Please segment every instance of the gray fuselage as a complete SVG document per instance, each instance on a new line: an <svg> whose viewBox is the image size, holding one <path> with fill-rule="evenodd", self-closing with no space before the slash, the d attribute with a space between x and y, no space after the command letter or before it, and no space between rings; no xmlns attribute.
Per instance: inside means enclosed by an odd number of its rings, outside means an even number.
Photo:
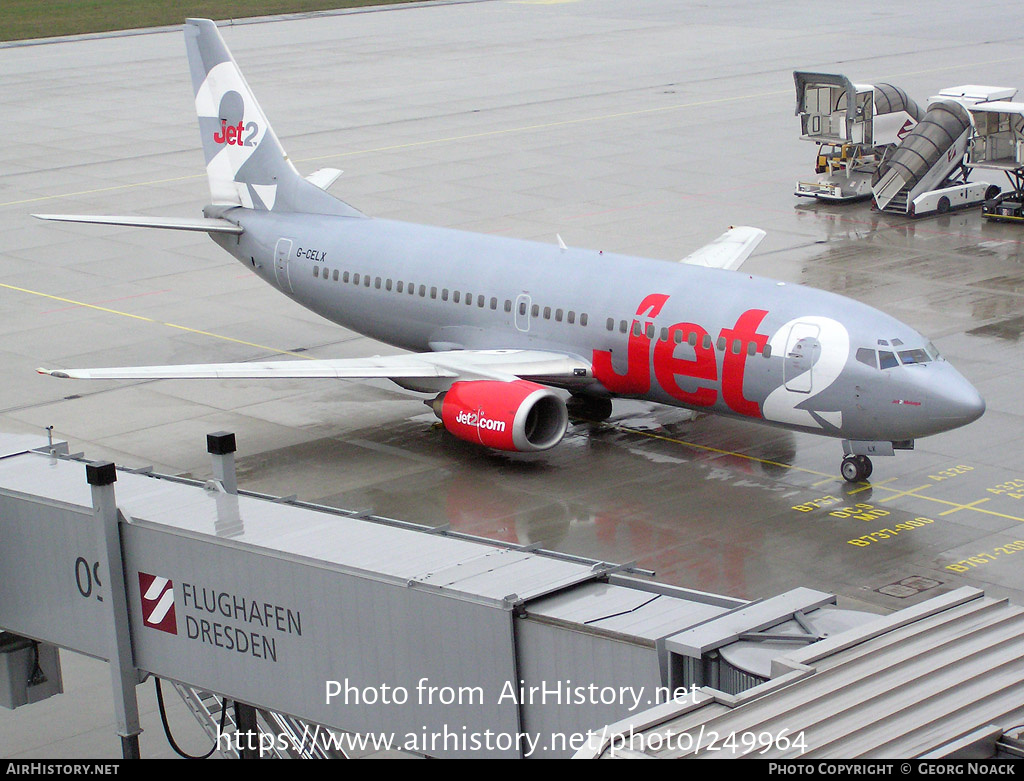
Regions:
<svg viewBox="0 0 1024 781"><path fill-rule="evenodd" d="M824 291L728 271L370 218L272 212L235 208L218 213L245 229L240 236L215 235L215 241L263 278L302 305L336 323L374 339L413 351L517 348L554 351L578 356L593 366L592 376L567 389L584 394L635 397L853 440L903 441L955 428L979 417L985 405L977 391L912 328L867 305Z"/></svg>

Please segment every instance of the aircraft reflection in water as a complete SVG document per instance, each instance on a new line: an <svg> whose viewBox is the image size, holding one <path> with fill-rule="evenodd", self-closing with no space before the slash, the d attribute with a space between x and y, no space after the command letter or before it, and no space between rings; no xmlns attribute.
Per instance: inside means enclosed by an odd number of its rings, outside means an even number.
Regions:
<svg viewBox="0 0 1024 781"><path fill-rule="evenodd" d="M596 420L610 416L612 397L638 398L840 438L846 454L840 471L848 481L864 480L871 472L870 454L890 455L921 437L953 429L979 418L986 405L976 390L917 331L873 308L838 295L736 272L765 234L755 228L734 228L678 263L570 248L371 218L325 192L341 172L325 168L303 179L289 161L213 22L191 19L185 25L186 44L212 198L201 219L40 215L47 219L204 231L252 271L308 309L361 334L418 353L374 358L39 371L59 377L108 379L201 378L389 378L403 387L436 395L429 403L453 435L498 450L540 451L560 443L571 413ZM568 402L553 387L570 393Z"/></svg>

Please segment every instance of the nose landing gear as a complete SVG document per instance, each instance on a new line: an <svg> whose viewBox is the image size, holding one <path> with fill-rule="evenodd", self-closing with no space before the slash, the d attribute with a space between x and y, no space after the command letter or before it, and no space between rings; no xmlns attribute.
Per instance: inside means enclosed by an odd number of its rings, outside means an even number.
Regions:
<svg viewBox="0 0 1024 781"><path fill-rule="evenodd" d="M843 459L840 470L842 476L846 481L854 483L863 481L870 477L873 470L873 466L869 457L865 455L848 455Z"/></svg>

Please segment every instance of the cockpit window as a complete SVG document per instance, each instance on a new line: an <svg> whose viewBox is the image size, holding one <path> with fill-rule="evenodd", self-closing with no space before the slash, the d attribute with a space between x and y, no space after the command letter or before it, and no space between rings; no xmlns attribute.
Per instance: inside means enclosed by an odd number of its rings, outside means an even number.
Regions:
<svg viewBox="0 0 1024 781"><path fill-rule="evenodd" d="M931 359L924 349L911 349L899 352L899 358L904 365L917 364L930 362Z"/></svg>
<svg viewBox="0 0 1024 781"><path fill-rule="evenodd" d="M859 348L856 353L856 359L861 362L873 368L877 368L877 355L875 350L867 348Z"/></svg>
<svg viewBox="0 0 1024 781"><path fill-rule="evenodd" d="M892 368L899 365L898 361L894 353L887 351L879 351L880 362L879 363L879 367L884 370L885 369Z"/></svg>
<svg viewBox="0 0 1024 781"><path fill-rule="evenodd" d="M929 342L924 349L932 360L939 360L941 356L939 352L933 343Z"/></svg>

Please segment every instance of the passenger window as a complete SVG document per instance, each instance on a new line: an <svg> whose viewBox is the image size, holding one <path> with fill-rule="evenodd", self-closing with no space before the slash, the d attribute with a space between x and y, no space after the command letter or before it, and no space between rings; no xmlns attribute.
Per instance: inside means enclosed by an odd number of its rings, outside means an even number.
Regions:
<svg viewBox="0 0 1024 781"><path fill-rule="evenodd" d="M443 289L442 288L442 293L441 297L442 301L446 301L448 300L449 292L447 288Z"/></svg>
<svg viewBox="0 0 1024 781"><path fill-rule="evenodd" d="M551 308L549 307L544 307L543 314L544 319L550 319L551 315Z"/></svg>
<svg viewBox="0 0 1024 781"><path fill-rule="evenodd" d="M771 348L770 344L766 344L762 352L764 358L771 358Z"/></svg>
<svg viewBox="0 0 1024 781"><path fill-rule="evenodd" d="M391 291L393 285L392 281L389 277L385 282L385 288L387 291Z"/></svg>
<svg viewBox="0 0 1024 781"><path fill-rule="evenodd" d="M859 348L856 353L856 359L860 362L873 368L877 368L877 356L875 350L867 348Z"/></svg>
<svg viewBox="0 0 1024 781"><path fill-rule="evenodd" d="M696 331L691 331L687 339L688 344L692 347L696 347L697 343L697 335Z"/></svg>
<svg viewBox="0 0 1024 781"><path fill-rule="evenodd" d="M563 310L559 309L555 309L555 318L556 322L562 322L563 316Z"/></svg>
<svg viewBox="0 0 1024 781"><path fill-rule="evenodd" d="M539 305L535 304L533 304L531 308L531 313L534 318L538 317L540 309L539 310Z"/></svg>
<svg viewBox="0 0 1024 781"><path fill-rule="evenodd" d="M353 284L358 285L359 285L361 281L361 277L358 273L353 275Z"/></svg>
<svg viewBox="0 0 1024 781"><path fill-rule="evenodd" d="M319 267L314 265L313 270L313 275L315 278L319 276Z"/></svg>
<svg viewBox="0 0 1024 781"><path fill-rule="evenodd" d="M895 356L892 352L886 351L879 351L879 365L881 369L888 369L899 365Z"/></svg>
<svg viewBox="0 0 1024 781"><path fill-rule="evenodd" d="M511 312L512 310L512 304L511 300L506 299L504 303L504 311L507 312Z"/></svg>
<svg viewBox="0 0 1024 781"><path fill-rule="evenodd" d="M753 357L756 353L757 347L755 342L751 341L748 344L747 352L748 356Z"/></svg>
<svg viewBox="0 0 1024 781"><path fill-rule="evenodd" d="M702 341L702 345L705 350L711 349L712 345L712 340L709 334L705 334Z"/></svg>
<svg viewBox="0 0 1024 781"><path fill-rule="evenodd" d="M350 273L346 271L343 275L342 280L345 284L350 282Z"/></svg>
<svg viewBox="0 0 1024 781"><path fill-rule="evenodd" d="M430 289L430 298L434 300L438 299L437 298L437 289L434 285Z"/></svg>
<svg viewBox="0 0 1024 781"><path fill-rule="evenodd" d="M683 341L683 330L676 330L673 337L675 344L681 344Z"/></svg>
<svg viewBox="0 0 1024 781"><path fill-rule="evenodd" d="M370 287L371 281L371 279L369 275L364 275L363 281L364 285L364 287Z"/></svg>
<svg viewBox="0 0 1024 781"><path fill-rule="evenodd" d="M403 293L403 283L402 281L398 281L396 285L396 292L400 294Z"/></svg>
<svg viewBox="0 0 1024 781"><path fill-rule="evenodd" d="M633 321L633 335L638 337L643 335L642 324L638 321Z"/></svg>
<svg viewBox="0 0 1024 781"><path fill-rule="evenodd" d="M498 300L496 297L492 297L490 301L490 309L493 310L497 310Z"/></svg>
<svg viewBox="0 0 1024 781"><path fill-rule="evenodd" d="M521 301L519 305L519 314L525 317L527 309L527 305L525 301Z"/></svg>
<svg viewBox="0 0 1024 781"><path fill-rule="evenodd" d="M612 318L608 318L606 322L606 327L608 331L613 331L614 329L614 319Z"/></svg>
<svg viewBox="0 0 1024 781"><path fill-rule="evenodd" d="M588 323L588 315L585 313L581 313L579 323L582 327L586 327Z"/></svg>
<svg viewBox="0 0 1024 781"><path fill-rule="evenodd" d="M421 297L425 297L426 293L426 289L425 285L420 285L419 288L419 296Z"/></svg>
<svg viewBox="0 0 1024 781"><path fill-rule="evenodd" d="M477 300L477 304L479 308L483 308L485 304L485 297L482 295L478 295Z"/></svg>
<svg viewBox="0 0 1024 781"><path fill-rule="evenodd" d="M720 336L717 341L717 349L724 352L726 348L726 341L725 337Z"/></svg>
<svg viewBox="0 0 1024 781"><path fill-rule="evenodd" d="M457 303L456 304L460 303L460 298L461 294L460 291L454 291L453 294L452 299L453 303Z"/></svg>
<svg viewBox="0 0 1024 781"><path fill-rule="evenodd" d="M379 290L381 287L382 281L380 277L376 277L374 281L374 287Z"/></svg>
<svg viewBox="0 0 1024 781"><path fill-rule="evenodd" d="M568 324L574 324L575 320L575 311L569 310L567 314L566 319Z"/></svg>
<svg viewBox="0 0 1024 781"><path fill-rule="evenodd" d="M737 338L733 340L732 347L732 353L735 355L739 355L742 351L742 341Z"/></svg>
<svg viewBox="0 0 1024 781"><path fill-rule="evenodd" d="M627 333L628 327L626 320L621 320L619 324L619 329L621 333Z"/></svg>
<svg viewBox="0 0 1024 781"><path fill-rule="evenodd" d="M333 281L338 281L339 277L339 272L336 268L333 272L332 277L333 277Z"/></svg>

